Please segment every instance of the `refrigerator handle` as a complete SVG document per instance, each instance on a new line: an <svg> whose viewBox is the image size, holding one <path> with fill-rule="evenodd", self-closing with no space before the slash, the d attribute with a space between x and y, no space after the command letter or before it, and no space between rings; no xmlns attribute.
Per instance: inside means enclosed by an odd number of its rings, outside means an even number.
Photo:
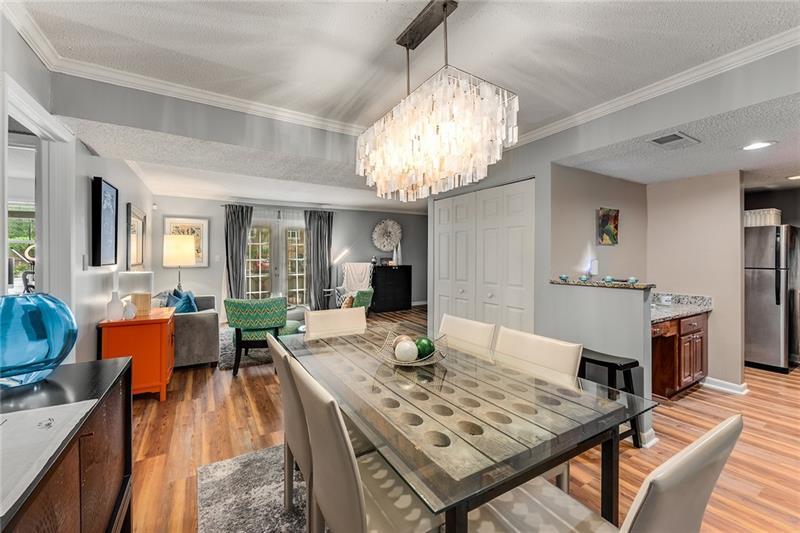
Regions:
<svg viewBox="0 0 800 533"><path fill-rule="evenodd" d="M775 230L775 235L774 258L774 268L778 269L781 268L781 228L779 225Z"/></svg>
<svg viewBox="0 0 800 533"><path fill-rule="evenodd" d="M775 273L775 293L776 305L780 306L781 304L782 275L782 271L776 268Z"/></svg>

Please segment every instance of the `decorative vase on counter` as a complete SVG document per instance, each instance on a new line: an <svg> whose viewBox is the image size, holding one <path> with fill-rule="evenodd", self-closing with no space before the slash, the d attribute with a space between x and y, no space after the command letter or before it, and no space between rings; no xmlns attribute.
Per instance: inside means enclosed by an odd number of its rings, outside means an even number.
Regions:
<svg viewBox="0 0 800 533"><path fill-rule="evenodd" d="M0 388L10 388L32 384L45 379L66 357L77 340L77 327L73 314L65 303L50 294L35 294L12 295L0 297Z"/></svg>
<svg viewBox="0 0 800 533"><path fill-rule="evenodd" d="M128 320L134 319L137 313L137 309L136 305L132 302L126 302L124 306L123 313L123 319Z"/></svg>
<svg viewBox="0 0 800 533"><path fill-rule="evenodd" d="M107 303L107 311L106 318L109 320L119 320L123 319L124 313L124 305L119 296L119 291L112 291L112 296L111 300Z"/></svg>

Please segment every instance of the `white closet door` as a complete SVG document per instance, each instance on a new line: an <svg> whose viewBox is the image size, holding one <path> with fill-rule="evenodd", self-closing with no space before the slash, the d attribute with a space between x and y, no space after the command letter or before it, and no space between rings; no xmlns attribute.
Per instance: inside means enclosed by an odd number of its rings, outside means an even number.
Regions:
<svg viewBox="0 0 800 533"><path fill-rule="evenodd" d="M476 319L524 331L533 332L534 207L534 188L533 179L477 192L477 242Z"/></svg>
<svg viewBox="0 0 800 533"><path fill-rule="evenodd" d="M434 201L434 267L433 271L434 277L434 300L431 310L434 314L434 332L438 332L442 314L450 312L453 267L452 262L452 237L453 219L452 198Z"/></svg>
<svg viewBox="0 0 800 533"><path fill-rule="evenodd" d="M452 270L451 301L449 312L456 316L473 319L475 311L475 301L476 241L475 230L476 226L475 205L476 193L471 193L452 198L452 211L453 215L451 260Z"/></svg>

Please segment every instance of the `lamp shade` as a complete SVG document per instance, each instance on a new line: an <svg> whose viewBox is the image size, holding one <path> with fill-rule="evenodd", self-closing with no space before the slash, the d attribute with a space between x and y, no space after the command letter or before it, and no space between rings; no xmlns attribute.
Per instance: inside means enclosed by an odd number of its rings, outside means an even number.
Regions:
<svg viewBox="0 0 800 533"><path fill-rule="evenodd" d="M192 266L196 264L195 253L195 237L191 235L165 235L163 243L163 266L168 267L177 267Z"/></svg>

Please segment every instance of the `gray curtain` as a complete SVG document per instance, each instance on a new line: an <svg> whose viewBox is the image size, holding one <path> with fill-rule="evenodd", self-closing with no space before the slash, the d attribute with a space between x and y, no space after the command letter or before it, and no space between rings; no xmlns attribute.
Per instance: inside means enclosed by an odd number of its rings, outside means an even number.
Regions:
<svg viewBox="0 0 800 533"><path fill-rule="evenodd" d="M245 263L249 234L253 213L253 207L242 205L225 205L225 239L228 292L229 298L244 299L246 292Z"/></svg>
<svg viewBox="0 0 800 533"><path fill-rule="evenodd" d="M308 210L304 212L305 217L307 261L306 290L309 297L309 302L312 310L327 309L329 302L323 291L330 288L330 275L332 230L333 212L327 211Z"/></svg>

